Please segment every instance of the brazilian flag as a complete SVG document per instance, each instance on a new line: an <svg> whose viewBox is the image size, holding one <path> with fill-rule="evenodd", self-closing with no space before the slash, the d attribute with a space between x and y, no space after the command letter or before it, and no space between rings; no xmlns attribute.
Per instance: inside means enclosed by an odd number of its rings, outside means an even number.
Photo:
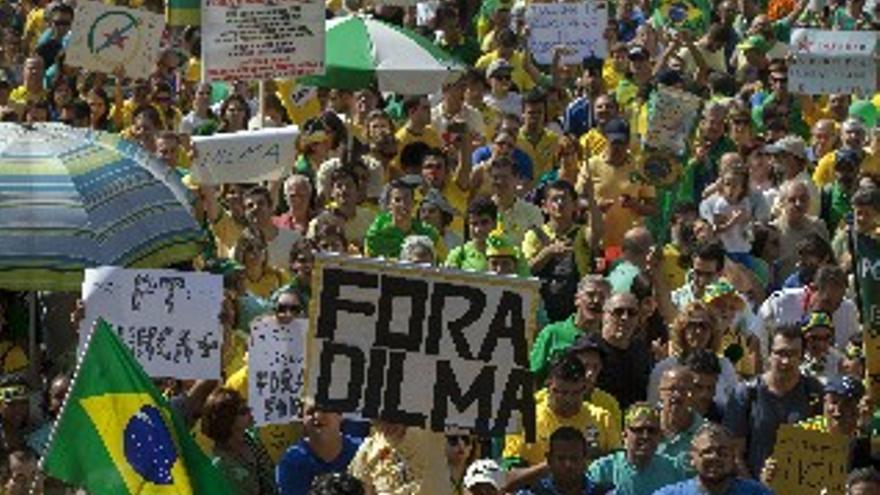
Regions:
<svg viewBox="0 0 880 495"><path fill-rule="evenodd" d="M709 27L711 20L711 7L707 0L655 0L653 12L654 26L659 27L665 27L677 30L687 30L698 36L703 35Z"/></svg>
<svg viewBox="0 0 880 495"><path fill-rule="evenodd" d="M130 352L107 323L101 320L96 327L81 358L67 397L50 439L50 444L43 461L44 470L51 476L85 489L92 495L230 495L227 483L198 446Z"/></svg>
<svg viewBox="0 0 880 495"><path fill-rule="evenodd" d="M201 0L167 0L166 9L166 23L170 26L186 26L193 25L197 26L201 24Z"/></svg>

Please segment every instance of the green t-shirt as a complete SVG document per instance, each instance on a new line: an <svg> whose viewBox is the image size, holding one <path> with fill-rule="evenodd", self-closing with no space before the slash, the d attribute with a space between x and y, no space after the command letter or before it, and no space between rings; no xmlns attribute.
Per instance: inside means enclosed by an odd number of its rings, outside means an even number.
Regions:
<svg viewBox="0 0 880 495"><path fill-rule="evenodd" d="M398 258L405 238L410 235L423 235L429 237L435 244L438 240L438 234L432 226L424 224L418 220L413 220L410 233L404 232L394 224L390 213L384 212L378 215L366 233L364 242L367 256L373 257Z"/></svg>
<svg viewBox="0 0 880 495"><path fill-rule="evenodd" d="M589 476L592 481L605 485L613 485L616 489L616 493L631 495L650 495L662 487L686 479L687 475L673 459L662 455L654 455L650 463L643 469L639 470L626 459L626 452L619 451L597 459L591 464L588 471Z"/></svg>
<svg viewBox="0 0 880 495"><path fill-rule="evenodd" d="M548 373L550 363L554 356L570 347L580 335L585 333L575 325L575 315L571 315L568 319L548 325L541 330L535 340L530 353L530 368L535 377L536 383L542 383Z"/></svg>

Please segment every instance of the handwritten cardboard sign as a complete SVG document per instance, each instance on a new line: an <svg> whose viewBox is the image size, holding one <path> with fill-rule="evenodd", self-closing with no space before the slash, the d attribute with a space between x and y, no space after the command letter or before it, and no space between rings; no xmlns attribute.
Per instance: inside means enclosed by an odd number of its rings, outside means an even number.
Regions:
<svg viewBox="0 0 880 495"><path fill-rule="evenodd" d="M563 61L568 64L579 64L587 57L592 56L603 59L607 57L607 42L604 35L608 20L607 6L603 0L591 0L586 2L572 3L531 3L526 12L526 22L530 29L529 48L536 62L540 64L551 64L554 46L563 45L569 48L572 52L563 56Z"/></svg>
<svg viewBox="0 0 880 495"><path fill-rule="evenodd" d="M85 306L84 330L90 330L99 317L105 319L118 333L147 373L153 377L170 377L184 379L216 379L220 377L222 332L219 316L223 294L222 277L217 275L170 270L128 269L112 267L85 270L82 296ZM86 337L89 331L82 331L81 336Z"/></svg>
<svg viewBox="0 0 880 495"><path fill-rule="evenodd" d="M500 434L520 428L520 421L528 439L534 436L534 409L532 377L528 365L528 346L535 329L535 314L539 298L536 280L392 264L374 260L320 256L315 267L315 307L310 324L309 391L318 404L369 418L381 418L438 432L451 425L474 428L479 432Z"/></svg>
<svg viewBox="0 0 880 495"><path fill-rule="evenodd" d="M830 31L811 29L796 29L792 31L790 46L794 58L789 67L789 90L797 93L810 94L857 93L868 96L873 94L877 88L877 69L874 57L876 52L877 34L873 31Z"/></svg>
<svg viewBox="0 0 880 495"><path fill-rule="evenodd" d="M300 418L301 414L305 367L307 320L295 320L289 325L282 325L273 317L258 319L252 324L248 350L248 399L256 425L261 426L269 424L284 424Z"/></svg>
<svg viewBox="0 0 880 495"><path fill-rule="evenodd" d="M685 152L686 142L698 118L701 104L701 99L694 94L668 86L658 86L657 90L653 93L650 101L647 131L644 139L645 143L658 150L667 150L677 154Z"/></svg>
<svg viewBox="0 0 880 495"><path fill-rule="evenodd" d="M205 0L202 9L202 81L264 80L323 73L324 68L325 12L324 2L313 0Z"/></svg>
<svg viewBox="0 0 880 495"><path fill-rule="evenodd" d="M849 449L848 437L813 430L809 430L788 424L780 426L773 455L779 465L771 486L776 494L817 494L824 493L841 494L845 492L845 481L848 473L847 468Z"/></svg>
<svg viewBox="0 0 880 495"><path fill-rule="evenodd" d="M235 133L192 137L197 154L190 170L194 181L201 184L250 183L280 179L285 169L290 170L294 165L296 154L295 144L298 130L295 126L280 128L269 128L257 131L244 131Z"/></svg>
<svg viewBox="0 0 880 495"><path fill-rule="evenodd" d="M71 66L83 68L89 71L112 73L117 67L124 66L126 77L146 79L152 74L159 56L161 38L164 27L164 16L147 11L107 5L99 2L85 0L78 2L71 30L70 41L66 49L65 63Z"/></svg>

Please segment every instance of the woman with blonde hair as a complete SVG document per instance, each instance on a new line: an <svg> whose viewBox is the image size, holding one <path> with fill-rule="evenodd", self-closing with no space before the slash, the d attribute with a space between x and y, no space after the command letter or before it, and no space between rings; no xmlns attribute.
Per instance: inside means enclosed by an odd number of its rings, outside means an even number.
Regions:
<svg viewBox="0 0 880 495"><path fill-rule="evenodd" d="M718 355L721 372L716 385L715 400L719 405L724 405L736 386L738 378L733 364L725 357L721 356L722 330L707 304L700 301L695 301L688 304L675 318L670 326L669 357L657 363L651 373L647 393L648 401L656 405L659 400L659 383L663 372L681 364L689 353L696 350L707 350Z"/></svg>

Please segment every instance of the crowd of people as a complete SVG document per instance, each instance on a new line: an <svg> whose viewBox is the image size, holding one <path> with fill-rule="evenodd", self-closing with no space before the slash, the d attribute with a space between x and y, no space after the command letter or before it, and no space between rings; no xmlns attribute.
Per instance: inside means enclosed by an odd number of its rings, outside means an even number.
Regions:
<svg viewBox="0 0 880 495"><path fill-rule="evenodd" d="M846 495L880 494L880 411L869 387L853 243L856 234L880 238L880 132L876 131L880 94L799 95L788 88L792 28L871 31L880 27L880 9L861 0L612 0L608 6L607 57L565 64L573 48L556 46L550 66L537 65L530 52L525 0L428 0L411 7L327 0L327 18L359 13L414 30L457 59L463 69L434 95L410 95L306 86L294 80L220 83L202 83L199 27L167 28L154 74L147 80L128 79L124 65L93 74L64 63L76 2L68 0L10 0L0 3L0 122L52 122L119 134L149 151L189 189L194 215L204 229L204 251L180 269L218 273L224 279L222 380L157 382L230 485L241 495L368 494L432 495L767 494L781 472L774 450L781 425L846 436L850 446ZM489 439L464 428L434 433L379 419L355 421L306 397L300 422L254 428L248 402L247 334L254 321L271 317L284 324L308 316L316 253L383 258L387 261L539 279L541 301L529 361L535 380L536 439L517 433ZM75 335L84 311L80 302L66 321L44 317L40 323L42 346L54 350L33 367L26 343L27 316L23 293L0 292L0 481L3 494L84 492L39 473L39 461L70 383L75 353ZM296 162L287 164L281 181L203 186L191 178L192 137L293 125L299 126ZM660 156L645 139L655 93L669 86L703 100L684 153ZM161 0L106 0L118 5L163 12ZM61 307L79 295L46 295ZM650 167L665 159L666 173L659 176Z"/></svg>

